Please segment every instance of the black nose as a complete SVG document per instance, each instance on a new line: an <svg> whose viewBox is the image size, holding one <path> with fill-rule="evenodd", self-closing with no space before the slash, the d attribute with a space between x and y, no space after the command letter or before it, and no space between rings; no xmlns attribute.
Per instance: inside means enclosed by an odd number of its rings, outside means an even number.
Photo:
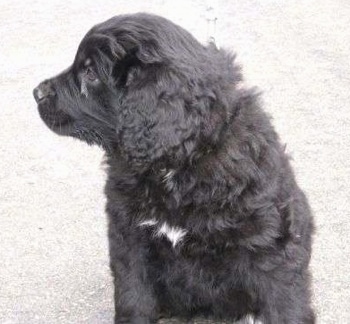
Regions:
<svg viewBox="0 0 350 324"><path fill-rule="evenodd" d="M33 90L33 95L37 103L38 103L49 97L53 97L56 94L51 82L47 81L44 81L37 87Z"/></svg>

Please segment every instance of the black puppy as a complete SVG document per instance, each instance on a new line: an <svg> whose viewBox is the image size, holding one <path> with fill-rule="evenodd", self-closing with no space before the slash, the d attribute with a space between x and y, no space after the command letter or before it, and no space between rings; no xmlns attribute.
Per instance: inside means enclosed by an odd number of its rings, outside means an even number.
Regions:
<svg viewBox="0 0 350 324"><path fill-rule="evenodd" d="M218 319L255 321L266 324L299 324L314 323L315 319L311 308L308 265L311 251L312 218L306 198L296 183L289 161L267 115L260 107L257 92L243 87L241 70L234 62L234 56L213 46L203 46L183 29L163 18L147 14L116 16L92 28L82 40L72 66L59 75L40 84L34 91L41 119L56 133L74 137L105 148L108 178L105 191L109 224L110 263L115 282L115 323L152 323L161 315L191 317L199 315Z"/></svg>

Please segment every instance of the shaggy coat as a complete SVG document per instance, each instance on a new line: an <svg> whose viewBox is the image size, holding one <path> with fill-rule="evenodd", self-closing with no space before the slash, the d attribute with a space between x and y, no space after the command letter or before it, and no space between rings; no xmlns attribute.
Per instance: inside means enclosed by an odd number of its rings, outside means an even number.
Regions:
<svg viewBox="0 0 350 324"><path fill-rule="evenodd" d="M72 66L57 76L41 83L34 91L41 117L52 130L61 135L71 136L105 148L108 179L105 189L109 227L110 264L115 283L115 323L147 324L156 321L161 316L179 316L189 319L197 315L231 321L238 320L268 324L311 324L315 321L310 302L309 264L311 248L312 219L307 199L296 183L288 158L266 113L262 110L257 91L243 87L241 69L235 62L235 56L212 45L204 46L180 27L163 18L147 14L116 16L92 28L82 40Z"/></svg>

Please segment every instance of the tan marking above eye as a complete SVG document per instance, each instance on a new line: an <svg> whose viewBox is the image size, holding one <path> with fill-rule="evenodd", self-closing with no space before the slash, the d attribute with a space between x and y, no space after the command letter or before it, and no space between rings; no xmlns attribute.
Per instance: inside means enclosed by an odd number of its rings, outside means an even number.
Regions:
<svg viewBox="0 0 350 324"><path fill-rule="evenodd" d="M90 58L87 58L84 63L84 66L87 67L90 65L91 65L92 61Z"/></svg>

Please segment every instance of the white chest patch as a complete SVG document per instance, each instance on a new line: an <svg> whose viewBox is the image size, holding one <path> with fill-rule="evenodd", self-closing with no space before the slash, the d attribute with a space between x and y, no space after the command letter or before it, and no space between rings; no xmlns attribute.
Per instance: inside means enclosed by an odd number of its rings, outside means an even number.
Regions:
<svg viewBox="0 0 350 324"><path fill-rule="evenodd" d="M264 323L259 320L250 315L249 314L246 318L244 323L249 324L262 324Z"/></svg>
<svg viewBox="0 0 350 324"><path fill-rule="evenodd" d="M150 220L146 220L139 223L139 226L153 226L157 224L157 221L154 219L148 219Z"/></svg>
<svg viewBox="0 0 350 324"><path fill-rule="evenodd" d="M155 232L155 236L166 236L168 240L172 243L173 247L174 247L183 239L187 232L187 231L179 227L176 227L170 226L165 222L163 222L161 226L157 226L158 222L153 219L149 219L151 220L146 220L139 223L139 226L152 226L156 226L156 227Z"/></svg>
<svg viewBox="0 0 350 324"><path fill-rule="evenodd" d="M175 247L177 243L179 243L183 238L186 235L187 231L178 227L173 227L169 226L165 221L159 229L158 227L157 234L155 235L160 236L165 235L172 243L173 247Z"/></svg>

